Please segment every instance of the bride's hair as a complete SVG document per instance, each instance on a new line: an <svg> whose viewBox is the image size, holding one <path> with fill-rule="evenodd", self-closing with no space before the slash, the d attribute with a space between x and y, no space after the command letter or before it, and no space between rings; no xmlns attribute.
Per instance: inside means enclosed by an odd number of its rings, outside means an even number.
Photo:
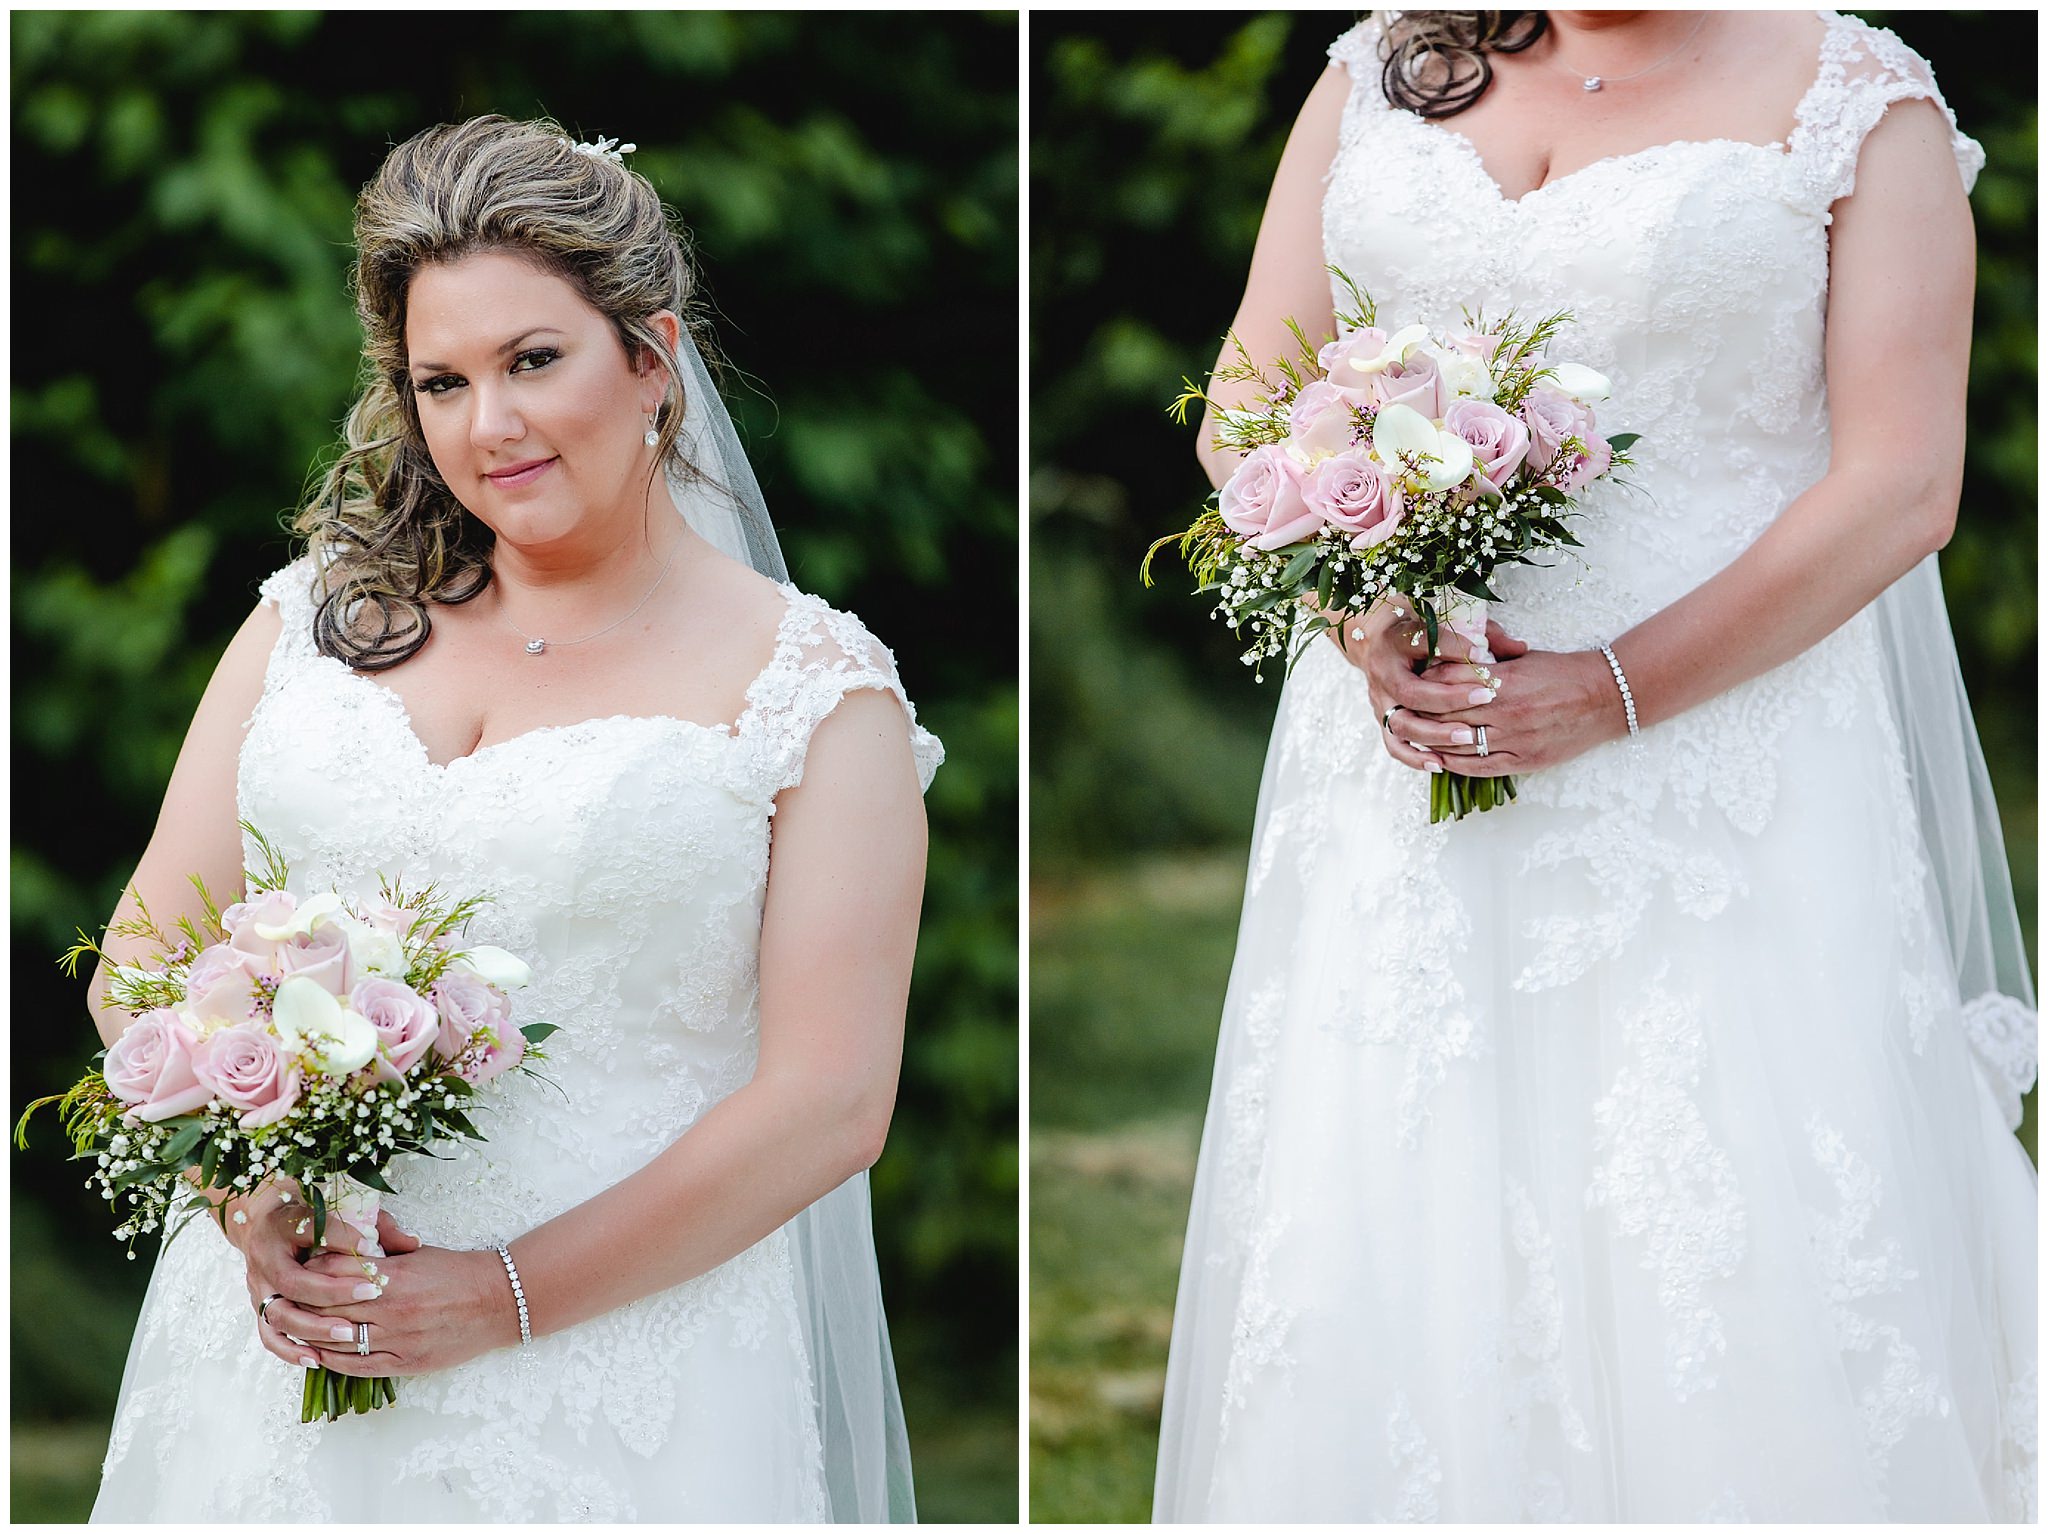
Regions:
<svg viewBox="0 0 2048 1534"><path fill-rule="evenodd" d="M659 415L656 465L671 464L688 479L696 470L677 452L686 374L648 318L667 309L691 326L696 285L684 234L646 178L602 154L575 146L552 120L517 121L493 114L426 130L394 148L356 201L353 288L364 335L362 388L344 423L342 447L293 522L325 577L313 628L317 649L360 670L386 670L413 655L432 632L428 604L470 601L490 585L493 533L459 503L434 466L421 427L404 344L409 285L420 269L486 251L513 252L567 281L611 322L629 358L654 357L674 386Z"/></svg>
<svg viewBox="0 0 2048 1534"><path fill-rule="evenodd" d="M1542 37L1548 25L1546 12L1395 12L1381 13L1388 18L1382 28L1383 90L1388 103L1431 119L1448 118L1470 107L1485 93L1493 76L1488 54L1520 52Z"/></svg>

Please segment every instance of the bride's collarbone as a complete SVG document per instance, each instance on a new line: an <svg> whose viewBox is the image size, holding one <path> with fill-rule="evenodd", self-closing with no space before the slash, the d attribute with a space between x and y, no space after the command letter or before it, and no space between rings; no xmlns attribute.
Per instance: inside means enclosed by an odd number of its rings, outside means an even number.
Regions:
<svg viewBox="0 0 2048 1534"><path fill-rule="evenodd" d="M730 731L745 710L748 688L772 657L776 627L745 613L719 623L703 619L678 625L657 617L584 643L551 643L535 653L513 629L466 614L452 622L441 613L427 642L409 659L383 672L355 674L394 695L414 736L433 763L444 764L516 739L591 721L625 717L674 719Z"/></svg>
<svg viewBox="0 0 2048 1534"><path fill-rule="evenodd" d="M1818 18L1801 18L1796 38L1782 25L1775 36L1760 33L1683 80L1646 77L1587 92L1552 60L1497 60L1495 83L1475 106L1431 126L1464 139L1503 194L1515 199L1601 163L1627 159L1670 144L1742 142L1778 149L1790 141L1800 108L1817 74L1821 39Z"/></svg>

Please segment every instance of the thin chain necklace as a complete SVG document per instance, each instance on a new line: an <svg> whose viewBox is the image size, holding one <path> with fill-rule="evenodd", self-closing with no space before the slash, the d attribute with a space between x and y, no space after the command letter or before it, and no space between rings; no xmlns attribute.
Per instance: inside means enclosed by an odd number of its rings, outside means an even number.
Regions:
<svg viewBox="0 0 2048 1534"><path fill-rule="evenodd" d="M1710 13L1702 13L1691 32L1677 47L1654 63L1627 76L1609 78L1596 75L1582 75L1553 57L1544 61L1581 80L1582 89L1588 93L1601 91L1606 84L1623 83L1649 73L1667 63L1691 44L1705 24Z"/></svg>
<svg viewBox="0 0 2048 1534"><path fill-rule="evenodd" d="M510 619L509 614L501 613L505 620L525 641L525 654L540 655L552 644L559 648L581 644L598 638L618 627L640 610L660 586L681 547L682 540L678 538L655 581L639 601L627 613L604 628L574 641L552 641L528 634Z"/></svg>

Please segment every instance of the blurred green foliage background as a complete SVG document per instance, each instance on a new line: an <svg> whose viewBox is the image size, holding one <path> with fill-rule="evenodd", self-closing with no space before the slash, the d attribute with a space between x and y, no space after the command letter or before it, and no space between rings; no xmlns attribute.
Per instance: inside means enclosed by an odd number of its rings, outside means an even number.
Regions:
<svg viewBox="0 0 2048 1534"><path fill-rule="evenodd" d="M874 1182L876 1222L925 1518L1006 1521L1016 1516L1016 507L1016 14L219 12L16 12L11 18L14 147L12 1068L16 1103L75 1078L96 1045L82 996L52 963L77 925L98 926L140 853L201 687L264 576L294 553L279 527L351 398L360 338L344 288L353 197L390 145L430 124L493 110L638 142L633 160L692 226L720 342L741 384L727 389L800 585L860 614L896 651L906 685L949 753L929 798L933 848L900 1107ZM50 1121L15 1161L11 1264L15 1519L80 1519L87 1510L147 1262L127 1263Z"/></svg>
<svg viewBox="0 0 2048 1534"><path fill-rule="evenodd" d="M1147 1518L1160 1389L1181 1239L1263 752L1278 688L1254 686L1227 631L1170 578L1141 590L1136 569L1149 540L1185 524L1208 488L1194 461L1193 429L1173 426L1164 410L1180 378L1205 371L1236 308L1269 183L1292 119L1354 13L1160 12L1038 13L1031 24L1031 475L1032 1218L1031 1515L1048 1521ZM2000 802L2030 944L2035 901L2036 19L2031 12L1866 12L1929 58L1962 127L1984 144L1989 162L1971 197L1980 245L1967 472L1959 529L1941 559L1952 618Z"/></svg>

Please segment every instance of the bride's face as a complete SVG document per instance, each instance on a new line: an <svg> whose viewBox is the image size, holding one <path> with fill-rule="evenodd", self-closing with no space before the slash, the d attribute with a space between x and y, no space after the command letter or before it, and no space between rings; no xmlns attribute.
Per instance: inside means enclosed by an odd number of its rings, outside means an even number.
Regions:
<svg viewBox="0 0 2048 1534"><path fill-rule="evenodd" d="M404 336L419 418L433 463L457 499L501 538L519 546L544 546L569 537L596 518L637 513L652 454L642 443L647 420L661 399L665 375L659 370L635 371L613 326L565 280L518 256L494 250L421 270L410 283Z"/></svg>

